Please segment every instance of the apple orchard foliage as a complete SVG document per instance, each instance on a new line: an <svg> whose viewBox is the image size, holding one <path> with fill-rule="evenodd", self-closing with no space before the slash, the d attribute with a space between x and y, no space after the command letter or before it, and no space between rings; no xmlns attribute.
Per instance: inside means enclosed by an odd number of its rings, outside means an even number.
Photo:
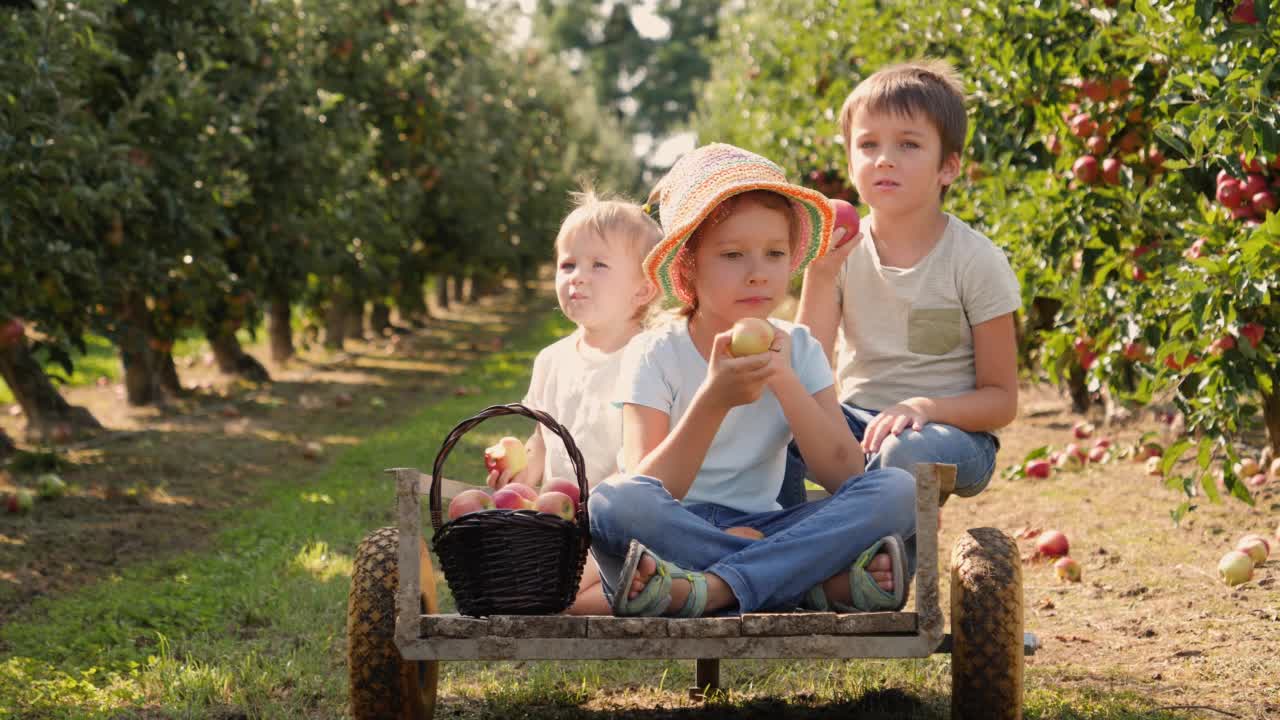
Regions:
<svg viewBox="0 0 1280 720"><path fill-rule="evenodd" d="M1057 311L1028 325L1028 356L1054 379L1081 373L1088 388L1143 402L1171 397L1203 440L1193 477L1168 477L1172 487L1218 496L1208 465L1214 449L1235 460L1229 441L1269 398L1270 444L1280 447L1280 306L1274 296L1280 276L1280 219L1274 212L1247 224L1214 200L1220 170L1244 181L1242 162L1260 156L1265 164L1280 155L1280 20L1266 2L1254 3L1255 23L1233 22L1226 3L1192 2L922 2L904 6L801 0L764 0L725 22L696 122L700 138L740 144L781 162L790 174L830 195L846 192L845 154L838 128L839 105L858 81L886 64L926 55L952 60L969 88L971 132L964 159L965 177L947 193L946 208L982 230L1007 252L1023 287L1024 309L1048 307ZM1226 488L1247 501L1248 493L1228 469ZM1166 470L1189 446L1179 443L1165 453Z"/></svg>
<svg viewBox="0 0 1280 720"><path fill-rule="evenodd" d="M567 207L567 189L583 174L608 187L626 187L637 169L616 126L561 68L535 55L505 48L495 22L459 1L373 0L312 3L229 3L212 0L48 0L28 9L0 8L0 212L0 321L19 316L64 361L88 331L118 339L127 331L170 340L187 327L254 328L266 301L301 301L318 310L336 297L395 302L398 288L420 295L426 272L502 271L548 257L555 228ZM145 300L146 319L123 320L129 298Z"/></svg>

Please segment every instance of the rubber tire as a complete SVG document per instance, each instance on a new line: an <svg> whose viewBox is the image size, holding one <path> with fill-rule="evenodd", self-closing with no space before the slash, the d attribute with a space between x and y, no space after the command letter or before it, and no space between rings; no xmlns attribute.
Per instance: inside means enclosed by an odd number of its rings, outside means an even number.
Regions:
<svg viewBox="0 0 1280 720"><path fill-rule="evenodd" d="M957 720L993 719L1016 720L1022 717L1024 667L1023 629L1024 625L1021 562L1016 542L995 527L970 529L955 542L951 559L952 719Z"/></svg>
<svg viewBox="0 0 1280 720"><path fill-rule="evenodd" d="M395 644L395 596L398 586L398 528L384 527L369 533L360 543L355 557L347 615L347 656L351 715L356 720L431 720L435 711L439 669L437 661L404 661ZM438 612L432 564L425 541L419 538L420 569L423 587L422 608L428 614Z"/></svg>

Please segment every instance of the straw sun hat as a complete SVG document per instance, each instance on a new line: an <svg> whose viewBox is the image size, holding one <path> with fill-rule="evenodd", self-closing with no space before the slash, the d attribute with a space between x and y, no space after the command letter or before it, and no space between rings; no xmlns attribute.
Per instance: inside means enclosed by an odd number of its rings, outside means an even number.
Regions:
<svg viewBox="0 0 1280 720"><path fill-rule="evenodd" d="M754 190L772 191L787 199L795 216L794 229L797 235L791 261L793 274L800 272L812 261L828 251L834 223L834 215L826 197L815 190L788 183L781 167L763 157L729 144L711 144L696 149L680 158L662 180L649 199L658 203L663 239L644 259L644 269L649 278L669 297L673 296L689 305L694 301L693 291L675 270L678 261L689 237L714 210L730 197Z"/></svg>

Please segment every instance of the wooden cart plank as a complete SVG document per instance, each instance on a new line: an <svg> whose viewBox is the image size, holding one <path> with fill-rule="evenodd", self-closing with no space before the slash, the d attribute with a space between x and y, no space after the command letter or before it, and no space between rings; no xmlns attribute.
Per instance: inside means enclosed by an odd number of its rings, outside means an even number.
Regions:
<svg viewBox="0 0 1280 720"><path fill-rule="evenodd" d="M855 635L893 633L913 633L917 631L917 614L913 612L873 612L863 613L837 614L835 622L835 634L844 635Z"/></svg>
<svg viewBox="0 0 1280 720"><path fill-rule="evenodd" d="M489 619L471 617L454 614L444 615L422 615L420 621L420 633L422 638L472 638L492 635Z"/></svg>
<svg viewBox="0 0 1280 720"><path fill-rule="evenodd" d="M710 658L733 659L798 658L891 658L926 657L933 652L935 645L919 634L847 636L829 635L771 637L682 638L658 637L607 638L603 637L521 639L497 637L458 639L434 638L405 644L397 643L403 657L408 660L557 660Z"/></svg>
<svg viewBox="0 0 1280 720"><path fill-rule="evenodd" d="M668 634L668 618L592 616L588 619L587 638L613 639L622 638L666 638Z"/></svg>
<svg viewBox="0 0 1280 720"><path fill-rule="evenodd" d="M583 638L587 636L588 618L582 616L550 615L521 616L517 615L500 615L489 618L490 635L517 638L539 638L548 637L571 638Z"/></svg>
<svg viewBox="0 0 1280 720"><path fill-rule="evenodd" d="M749 613L742 615L742 636L782 636L827 635L835 634L836 614L829 612L800 612L796 613Z"/></svg>
<svg viewBox="0 0 1280 720"><path fill-rule="evenodd" d="M724 616L722 617L709 617L690 619L676 619L669 622L667 627L669 636L673 638L711 638L736 637L741 634L741 618L737 616Z"/></svg>

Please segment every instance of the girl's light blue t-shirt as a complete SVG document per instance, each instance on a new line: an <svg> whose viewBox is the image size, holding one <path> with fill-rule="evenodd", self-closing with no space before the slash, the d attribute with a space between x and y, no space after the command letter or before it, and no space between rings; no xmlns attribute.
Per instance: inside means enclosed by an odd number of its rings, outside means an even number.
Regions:
<svg viewBox="0 0 1280 720"><path fill-rule="evenodd" d="M717 432L697 476L683 502L687 504L710 503L750 513L781 509L776 500L784 476L787 445L793 436L778 399L768 387L755 403L731 408ZM632 403L668 413L672 429L687 411L693 397L708 373L708 364L692 342L685 318L635 336L625 350L618 385L618 405ZM833 385L833 372L819 342L810 335L806 327L779 320L770 320L774 325L791 334L791 364L802 384L811 395Z"/></svg>

